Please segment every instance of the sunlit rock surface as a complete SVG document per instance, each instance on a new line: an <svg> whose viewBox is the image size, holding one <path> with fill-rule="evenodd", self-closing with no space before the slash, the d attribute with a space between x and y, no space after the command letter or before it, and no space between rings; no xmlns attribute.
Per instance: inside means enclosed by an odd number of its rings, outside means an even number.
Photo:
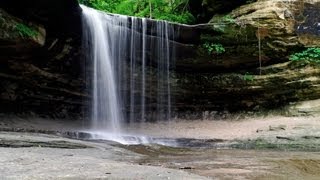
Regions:
<svg viewBox="0 0 320 180"><path fill-rule="evenodd" d="M244 5L229 12L221 15L217 14L211 19L210 24L193 27L201 33L200 43L193 45L193 55L181 58L176 62L177 92L176 100L178 109L183 109L192 112L205 112L215 114L222 112L231 112L244 110L248 111L271 110L277 110L300 101L317 99L320 97L319 90L319 65L306 64L302 62L298 63L289 63L289 56L294 53L300 52L305 48L319 46L320 20L318 15L320 10L319 1L299 1L268 0L259 1ZM208 48L203 47L205 43L220 44L226 51L221 53L208 53Z"/></svg>

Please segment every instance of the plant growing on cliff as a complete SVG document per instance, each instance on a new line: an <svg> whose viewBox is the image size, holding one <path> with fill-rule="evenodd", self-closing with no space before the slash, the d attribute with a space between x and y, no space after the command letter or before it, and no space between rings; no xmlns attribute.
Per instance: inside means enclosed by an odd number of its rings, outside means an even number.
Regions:
<svg viewBox="0 0 320 180"><path fill-rule="evenodd" d="M292 54L289 58L292 61L303 61L309 63L313 62L314 63L320 63L320 48L318 47L311 47L313 48L309 48L301 52Z"/></svg>
<svg viewBox="0 0 320 180"><path fill-rule="evenodd" d="M100 10L112 13L127 15L132 16L152 18L153 19L166 20L179 23L192 24L195 20L194 16L188 11L189 0L79 0L79 2L90 7Z"/></svg>
<svg viewBox="0 0 320 180"><path fill-rule="evenodd" d="M34 37L38 35L37 31L36 31L33 29L21 23L20 23L15 26L15 30L18 32L21 37L26 38L30 37Z"/></svg>
<svg viewBox="0 0 320 180"><path fill-rule="evenodd" d="M246 81L253 81L254 79L254 75L252 75L248 72L246 72L244 76L243 74L243 80Z"/></svg>
<svg viewBox="0 0 320 180"><path fill-rule="evenodd" d="M230 15L225 15L223 18L224 22L230 23L234 23L237 21Z"/></svg>
<svg viewBox="0 0 320 180"><path fill-rule="evenodd" d="M203 44L203 48L206 49L206 50L210 56L211 55L214 54L219 55L225 52L225 49L222 44L209 43L207 42Z"/></svg>

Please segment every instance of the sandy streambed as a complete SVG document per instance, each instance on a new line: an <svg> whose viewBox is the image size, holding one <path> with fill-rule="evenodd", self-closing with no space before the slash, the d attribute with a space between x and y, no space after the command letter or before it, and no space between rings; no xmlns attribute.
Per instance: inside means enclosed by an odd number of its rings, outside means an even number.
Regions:
<svg viewBox="0 0 320 180"><path fill-rule="evenodd" d="M176 148L157 145L150 145L146 146L140 145L130 146L117 144L113 142L103 141L86 141L76 140L50 135L27 133L0 132L0 160L1 164L0 171L0 179L116 179L318 179L320 176L319 166L320 162L320 153L314 152L296 152L232 149L234 150L222 150L206 148Z"/></svg>
<svg viewBox="0 0 320 180"><path fill-rule="evenodd" d="M61 121L53 121L41 119L20 119L8 118L0 121L0 128L6 131L0 131L0 179L298 179L320 179L320 120L316 117L307 118L303 117L267 117L265 118L257 118L237 119L220 121L214 120L203 120L195 121L177 120L170 122L163 122L126 125L124 131L129 134L135 134L160 138L190 138L194 142L201 142L215 144L220 142L233 145L236 141L240 146L223 146L221 150L218 146L210 146L170 147L153 144L149 145L123 145L108 141L89 141L70 139L55 135L53 132L83 131L85 126L82 121L67 122ZM29 132L47 132L50 134L31 133ZM234 147L241 149L228 149Z"/></svg>
<svg viewBox="0 0 320 180"><path fill-rule="evenodd" d="M227 150L207 149L197 149L193 148L189 149L178 148L160 147L132 146L128 148L135 152L148 155L136 161L140 164L156 166L177 169L182 169L185 171L208 177L214 179L258 179L256 180L265 179L281 180L284 179L296 180L307 179L320 179L320 153L316 152L294 152L276 151L254 150L247 150L231 149Z"/></svg>

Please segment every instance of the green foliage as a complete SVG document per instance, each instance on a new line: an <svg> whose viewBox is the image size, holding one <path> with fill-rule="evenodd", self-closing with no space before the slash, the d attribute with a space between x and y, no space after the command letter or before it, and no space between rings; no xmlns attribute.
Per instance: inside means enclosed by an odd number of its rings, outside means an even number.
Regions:
<svg viewBox="0 0 320 180"><path fill-rule="evenodd" d="M112 13L127 15L132 16L144 17L175 22L188 24L192 24L195 20L194 16L187 10L189 0L121 0L79 0L79 2L90 7L100 10Z"/></svg>
<svg viewBox="0 0 320 180"><path fill-rule="evenodd" d="M20 36L26 38L30 37L34 37L38 35L38 32L31 28L21 23L20 23L15 26L15 30L19 33Z"/></svg>
<svg viewBox="0 0 320 180"><path fill-rule="evenodd" d="M100 10L108 12L112 12L121 1L122 0L79 0L79 3L83 4L90 7Z"/></svg>
<svg viewBox="0 0 320 180"><path fill-rule="evenodd" d="M223 21L229 23L235 23L236 21L234 18L233 19L231 15L227 15L223 17Z"/></svg>
<svg viewBox="0 0 320 180"><path fill-rule="evenodd" d="M310 62L316 63L320 63L320 48L316 47L312 47L314 48L309 48L304 51L297 53L294 54L289 57L290 60L293 61L302 61L308 63L312 63Z"/></svg>
<svg viewBox="0 0 320 180"><path fill-rule="evenodd" d="M246 72L244 76L243 74L243 80L246 81L253 81L254 79L254 75L252 75L248 72Z"/></svg>
<svg viewBox="0 0 320 180"><path fill-rule="evenodd" d="M217 55L221 54L225 52L225 48L222 45L222 44L209 43L207 42L203 44L203 48L206 49L209 55L213 54L213 53Z"/></svg>
<svg viewBox="0 0 320 180"><path fill-rule="evenodd" d="M112 13L124 14L125 15L134 16L136 12L137 8L138 10L138 5L135 1L131 0L126 0L121 3L119 3L116 7L115 5L115 10L112 11Z"/></svg>

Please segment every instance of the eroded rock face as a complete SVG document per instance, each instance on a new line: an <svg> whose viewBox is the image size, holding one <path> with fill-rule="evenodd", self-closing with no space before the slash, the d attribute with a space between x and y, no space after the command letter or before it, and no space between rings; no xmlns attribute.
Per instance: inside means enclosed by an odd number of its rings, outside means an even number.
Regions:
<svg viewBox="0 0 320 180"><path fill-rule="evenodd" d="M319 66L300 66L288 63L290 55L307 47L318 47L320 42L319 38L320 28L319 21L320 4L319 0L307 1L262 0L242 6L225 15L215 15L207 26L196 27L201 33L201 44L193 44L195 56L183 57L177 61L177 108L182 111L186 110L191 112L212 111L255 111L281 108L298 101L320 99L319 82ZM226 50L221 53L208 53L208 48L203 47L204 43L219 44ZM260 59L262 68L259 68L260 64Z"/></svg>
<svg viewBox="0 0 320 180"><path fill-rule="evenodd" d="M299 46L319 46L320 44L319 38L320 32L320 27L318 23L320 19L317 15L320 9L320 1L316 0L308 1L299 1L270 0L266 1L260 1L240 8L235 10L231 13L232 17L236 19L237 23L244 25L250 25L257 28L257 36L260 35L261 43L264 44L266 50L269 48L270 53L276 53L282 55L282 52L287 52L293 48Z"/></svg>
<svg viewBox="0 0 320 180"><path fill-rule="evenodd" d="M264 0L242 6L225 15L215 15L209 25L181 26L176 24L175 29L180 33L172 40L171 45L177 48L177 60L172 68L176 74L172 74L173 94L174 101L173 110L178 114L210 112L219 112L244 110L248 111L279 108L294 102L306 100L314 100L320 98L319 87L319 69L316 65L298 66L291 63L286 63L289 55L306 47L319 46L319 1L296 1ZM90 70L89 63L84 61L84 56L81 45L81 10L76 0L67 1L63 0L44 0L28 1L10 0L12 1L0 1L0 112L4 113L11 112L18 114L37 115L61 118L80 118L87 112L89 97L87 88L88 80L84 75ZM203 46L206 42L214 44L220 44L226 51L221 53L210 52ZM228 12L215 9L213 14ZM212 6L213 1L206 1L208 6ZM148 21L148 25L152 27L152 21ZM263 68L259 68L259 58ZM148 33L152 36L152 28ZM21 2L21 6L14 5ZM223 4L221 0L216 2Z"/></svg>
<svg viewBox="0 0 320 180"><path fill-rule="evenodd" d="M85 63L82 59L81 48L81 10L76 0L69 1L59 0L29 1L12 0L0 2L0 65L0 113L11 113L28 116L38 115L46 117L65 118L78 118L83 116L83 104L87 102L88 96L83 92L86 86L84 78L84 70L83 68Z"/></svg>
<svg viewBox="0 0 320 180"><path fill-rule="evenodd" d="M318 13L320 9L320 1L297 1L267 0L265 1L260 1L242 6L225 15L216 15L211 19L210 24L193 27L201 33L201 39L200 43L194 44L194 53L197 57L191 56L180 59L177 65L178 69L203 72L214 72L235 71L240 69L245 69L256 68L259 64L259 55L263 65L267 65L284 62L288 60L288 56L306 47L310 47L319 46L319 37L320 29ZM224 48L226 52L220 53L212 52L208 53L208 48L203 47L204 43L221 44Z"/></svg>
<svg viewBox="0 0 320 180"><path fill-rule="evenodd" d="M247 4L251 2L254 2L255 0L250 1L244 0L227 0L229 1L221 0L189 0L189 5L191 13L196 17L197 21L197 23L206 23L216 14L225 14L242 5Z"/></svg>
<svg viewBox="0 0 320 180"><path fill-rule="evenodd" d="M8 56L19 56L21 59L23 55L26 55L35 49L40 48L44 46L45 40L45 29L39 25L29 24L24 24L24 22L10 15L6 12L0 8L0 45L1 43L0 50L1 52L0 57L4 58Z"/></svg>
<svg viewBox="0 0 320 180"><path fill-rule="evenodd" d="M222 111L236 112L240 110L247 111L251 111L268 110L272 109L277 110L287 105L291 102L296 102L320 98L320 91L319 87L320 79L319 80L320 72L319 67L307 66L303 68L295 68L292 63L283 63L263 68L262 75L256 75L238 72L222 74L198 73L179 74L178 79L179 79L177 87L185 87L185 89L178 89L176 96L176 100L183 103L180 108L184 108L190 112L213 111L223 112Z"/></svg>

